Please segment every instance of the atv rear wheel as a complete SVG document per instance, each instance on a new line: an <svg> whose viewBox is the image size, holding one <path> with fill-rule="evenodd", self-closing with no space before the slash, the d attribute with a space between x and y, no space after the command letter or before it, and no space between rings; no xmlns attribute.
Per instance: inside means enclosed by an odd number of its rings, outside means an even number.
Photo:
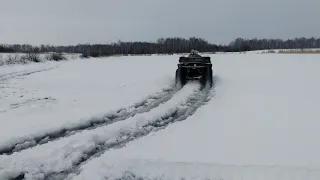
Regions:
<svg viewBox="0 0 320 180"><path fill-rule="evenodd" d="M203 77L201 79L201 83L202 87L208 87L208 85L211 89L213 85L213 78L212 69L209 67L208 67L204 69L203 73Z"/></svg>
<svg viewBox="0 0 320 180"><path fill-rule="evenodd" d="M209 87L212 88L213 86L213 73L212 69L209 69L207 76L208 79L207 80Z"/></svg>
<svg viewBox="0 0 320 180"><path fill-rule="evenodd" d="M182 68L178 68L176 71L176 76L175 78L176 82L175 80L176 85L178 85L182 87L186 84L186 79L184 70Z"/></svg>

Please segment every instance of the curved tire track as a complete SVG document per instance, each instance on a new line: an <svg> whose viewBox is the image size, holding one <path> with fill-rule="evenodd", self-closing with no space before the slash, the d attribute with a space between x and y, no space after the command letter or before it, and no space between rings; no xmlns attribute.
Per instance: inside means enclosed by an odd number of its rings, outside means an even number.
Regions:
<svg viewBox="0 0 320 180"><path fill-rule="evenodd" d="M93 118L83 123L49 132L45 134L26 139L20 141L5 147L0 148L0 155L10 155L16 152L18 152L40 145L63 138L67 137L76 133L78 133L84 130L89 130L108 125L116 122L121 121L134 116L140 113L147 112L163 103L167 102L176 92L180 90L174 86L170 88L165 89L161 92L149 96L145 99L127 108L123 108L118 110L114 112L111 112L104 116L103 117Z"/></svg>
<svg viewBox="0 0 320 180"><path fill-rule="evenodd" d="M9 80L10 79L19 77L26 76L36 73L41 72L48 71L56 68L60 66L53 66L55 67L44 68L36 70L29 70L14 72L3 75L0 76L0 82L3 81Z"/></svg>
<svg viewBox="0 0 320 180"><path fill-rule="evenodd" d="M207 103L213 97L212 89L205 89L202 91L200 91L188 99L186 103L181 106L183 107L178 107L171 113L163 116L147 123L141 127L135 129L131 131L127 131L123 132L116 138L111 141L99 143L96 144L94 148L87 152L84 152L79 160L74 162L72 168L61 172L55 172L48 174L43 173L43 179L52 180L60 180L68 178L68 176L79 175L81 166L88 162L92 159L100 156L107 151L114 148L121 148L127 144L127 143L140 138L147 135L152 132L158 131L165 128L171 124L180 121L186 120L188 117L193 115L199 108Z"/></svg>

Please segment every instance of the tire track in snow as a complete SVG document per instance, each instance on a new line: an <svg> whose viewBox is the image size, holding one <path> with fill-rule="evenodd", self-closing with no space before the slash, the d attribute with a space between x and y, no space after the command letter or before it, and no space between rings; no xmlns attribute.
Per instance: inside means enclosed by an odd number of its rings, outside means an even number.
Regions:
<svg viewBox="0 0 320 180"><path fill-rule="evenodd" d="M8 108L6 109L0 109L0 113L4 113L14 109L17 109L24 106L31 105L37 103L48 103L53 101L57 101L56 100L54 97L46 96L48 97L38 98L34 98L28 99L24 101L10 104Z"/></svg>
<svg viewBox="0 0 320 180"><path fill-rule="evenodd" d="M102 117L96 117L89 120L85 122L67 127L42 134L37 136L29 137L24 137L16 141L16 142L0 148L0 155L10 155L16 152L18 152L40 145L73 135L80 132L84 130L90 130L95 129L99 127L104 126L120 121L127 119L136 115L140 113L144 113L149 111L154 108L158 107L161 104L166 102L171 99L171 98L176 92L180 90L180 89L173 86L164 90L158 93L149 96L143 100L127 108L122 108L114 112L110 112Z"/></svg>
<svg viewBox="0 0 320 180"><path fill-rule="evenodd" d="M68 177L71 177L80 173L81 166L85 164L94 158L97 158L103 154L107 151L111 149L124 147L128 143L132 141L147 135L152 132L155 132L165 128L171 124L180 121L186 120L188 117L193 115L200 107L204 105L209 101L210 101L213 95L213 89L206 88L199 91L190 97L186 102L186 103L176 107L173 112L167 114L148 122L142 126L126 131L121 132L117 138L110 140L112 141L98 143L91 150L84 153L77 161L73 161L73 167L64 171L59 172L47 173L40 173L43 175L43 179L50 180L57 180L68 179ZM20 177L24 177L24 175L20 174Z"/></svg>
<svg viewBox="0 0 320 180"><path fill-rule="evenodd" d="M47 71L60 67L58 66L53 66L55 67L44 68L36 70L29 70L14 72L3 75L0 76L0 82L3 81L4 81L14 78L25 76L40 72Z"/></svg>
<svg viewBox="0 0 320 180"><path fill-rule="evenodd" d="M24 71L19 71L8 73L2 74L0 75L0 79L5 79L6 78L13 77L18 74L28 73L27 72L31 70L22 70Z"/></svg>

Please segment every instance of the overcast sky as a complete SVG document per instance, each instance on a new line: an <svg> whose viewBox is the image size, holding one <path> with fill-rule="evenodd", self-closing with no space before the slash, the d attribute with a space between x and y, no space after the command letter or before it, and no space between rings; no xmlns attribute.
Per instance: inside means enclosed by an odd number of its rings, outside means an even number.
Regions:
<svg viewBox="0 0 320 180"><path fill-rule="evenodd" d="M320 37L320 0L203 0L88 0L0 0L0 43L25 43L37 45L42 44L68 45L82 43L102 43L115 42L119 40L126 41L154 41L161 37L188 37L193 36L205 38L211 43L222 44L228 43L236 37L253 38L280 38L284 39L303 36L310 37Z"/></svg>

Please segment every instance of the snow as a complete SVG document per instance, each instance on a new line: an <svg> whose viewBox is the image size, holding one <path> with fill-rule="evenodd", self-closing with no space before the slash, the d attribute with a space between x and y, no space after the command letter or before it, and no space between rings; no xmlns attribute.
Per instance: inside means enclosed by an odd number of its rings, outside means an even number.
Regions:
<svg viewBox="0 0 320 180"><path fill-rule="evenodd" d="M90 152L102 144L106 145L120 142L135 137L152 130L152 124L166 116L171 114L178 109L181 111L186 108L186 104L189 97L196 93L199 88L199 84L196 83L187 85L172 98L167 103L163 104L147 113L143 113L129 119L115 123L92 130L86 130L76 134L68 138L63 139L60 141L51 142L19 153L14 153L13 155L0 157L1 164L0 169L3 169L2 174L0 171L0 177L5 178L13 174L18 174L21 172L28 172L30 177L37 177L42 174L47 175L53 173L59 173L66 169L71 169L74 163L78 162Z"/></svg>
<svg viewBox="0 0 320 180"><path fill-rule="evenodd" d="M318 54L263 54L247 53L245 54L211 54L216 83L213 96L210 101L196 108L197 110L188 114L188 109L194 101L188 100L198 96L197 85L191 83L173 95L171 99L148 111L108 125L85 130L79 133L8 155L0 155L0 180L26 173L25 179L33 179L69 175L69 179L116 179L120 178L133 179L183 179L242 180L314 180L320 178L320 143L317 138L320 134L319 127L320 86L318 82L319 70ZM129 107L139 101L153 94L161 92L165 88L170 88L173 82L178 55L168 56L152 55L154 56L129 56L67 61L52 64L28 65L33 70L56 67L47 71L39 72L25 76L13 77L0 82L13 88L0 89L8 96L4 98L6 105L0 104L5 111L0 112L0 147L6 147L18 142L22 142L52 131L89 122L94 118L98 119L111 111ZM188 119L170 124L165 128L155 128L154 123L169 120L176 112L189 115ZM95 156L89 157L90 152L100 148L101 152ZM5 66L6 72L1 71L2 76L12 72ZM26 141L21 147L27 146L33 141Z"/></svg>
<svg viewBox="0 0 320 180"><path fill-rule="evenodd" d="M67 127L72 127L89 122L94 118L99 118L112 111L127 107L148 96L159 92L166 88L170 87L174 78L175 65L167 67L167 64L175 64L174 57L165 59L154 57L151 60L150 57L113 57L107 58L76 60L54 63L60 66L52 70L21 77L18 79L14 78L4 82L7 88L1 89L5 95L4 100L5 104L0 106L1 111L0 114L1 123L6 125L0 127L0 147L3 148L25 140L29 140L35 137ZM158 68L149 68L150 66Z"/></svg>
<svg viewBox="0 0 320 180"><path fill-rule="evenodd" d="M225 179L230 180L254 180L258 179L263 180L314 180L319 179L320 173L312 169L302 168L292 168L277 166L240 166L230 165L214 164L194 162L178 162L159 160L133 159L126 159L119 157L114 157L110 156L104 163L98 164L92 164L92 166L86 166L86 168L79 176L69 176L76 180L83 180L90 179L103 180L108 179L112 180L119 179L150 179L179 180L184 179L189 180L202 180L206 179L217 180Z"/></svg>
<svg viewBox="0 0 320 180"><path fill-rule="evenodd" d="M28 55L25 53L0 53L0 67L3 66L12 66L12 65L16 66L20 64L21 65L25 65L34 64L34 62L31 62L27 60L22 59L22 57ZM63 53L62 55L69 60L78 59L80 58L81 54L77 53ZM45 62L49 60L47 60L47 55L51 54L49 53L40 53L38 54L41 61L41 62Z"/></svg>
<svg viewBox="0 0 320 180"><path fill-rule="evenodd" d="M154 135L149 135L130 143L124 148L106 153L99 158L93 160L82 167L83 171L76 180L99 173L102 177L109 177L109 173L130 170L138 174L159 178L161 174L174 173L188 179L193 179L186 173L188 168L179 173L180 167L174 163L183 162L191 171L193 163L208 163L210 178L225 179L236 179L241 177L251 180L261 177L261 179L316 179L320 178L320 159L317 154L320 150L320 144L317 138L319 134L319 121L320 113L317 108L320 104L319 86L317 82L319 62L316 55L242 55L218 55L213 57L213 63L219 82L216 87L216 95L207 105L202 107L192 116L185 121L174 124ZM158 161L169 162L162 167L173 166L172 170L164 169L158 169ZM132 162L132 159L147 160L151 167L144 169L148 164ZM153 164L157 171L158 177L150 170ZM237 166L241 176L229 167ZM103 171L112 166L111 171ZM205 174L200 178L206 178ZM190 174L195 176L196 172Z"/></svg>

